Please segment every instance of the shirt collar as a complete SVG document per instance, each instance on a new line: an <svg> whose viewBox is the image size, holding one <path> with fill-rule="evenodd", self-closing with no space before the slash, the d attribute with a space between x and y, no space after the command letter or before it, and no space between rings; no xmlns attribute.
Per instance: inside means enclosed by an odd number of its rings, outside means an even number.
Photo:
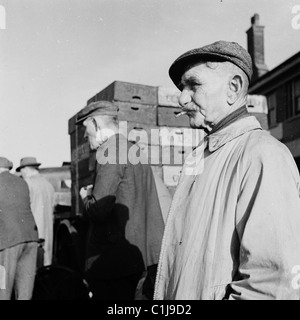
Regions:
<svg viewBox="0 0 300 320"><path fill-rule="evenodd" d="M250 116L250 115L245 104L234 111L232 112L223 119L213 127L212 131L208 133L209 135L221 130L222 129L227 126L241 118L245 117Z"/></svg>
<svg viewBox="0 0 300 320"><path fill-rule="evenodd" d="M240 136L250 131L260 129L258 130L262 130L262 128L255 116L244 117L239 119L220 130L217 131L207 136L208 142L208 146L210 153L215 151L227 143Z"/></svg>

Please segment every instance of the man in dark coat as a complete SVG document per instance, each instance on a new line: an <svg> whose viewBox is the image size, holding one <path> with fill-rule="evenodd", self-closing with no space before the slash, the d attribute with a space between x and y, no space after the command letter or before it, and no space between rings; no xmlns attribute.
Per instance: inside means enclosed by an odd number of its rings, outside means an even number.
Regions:
<svg viewBox="0 0 300 320"><path fill-rule="evenodd" d="M129 142L124 135L118 133L117 108L112 102L100 101L91 104L84 108L78 117L77 124L83 124L86 128L86 133L92 149L96 149L97 166L93 188L81 188L80 193L84 203L85 213L91 223L88 235L86 268L87 274L95 299L107 300L114 299L133 299L137 283L146 269L155 266L158 262L164 226L163 219L151 166L145 161L141 163L134 158L136 146Z"/></svg>
<svg viewBox="0 0 300 320"><path fill-rule="evenodd" d="M4 157L0 157L0 300L10 300L13 291L16 300L30 300L31 298L34 284L36 269L38 238L37 228L30 207L30 199L28 186L24 180L8 172L13 168L13 163Z"/></svg>

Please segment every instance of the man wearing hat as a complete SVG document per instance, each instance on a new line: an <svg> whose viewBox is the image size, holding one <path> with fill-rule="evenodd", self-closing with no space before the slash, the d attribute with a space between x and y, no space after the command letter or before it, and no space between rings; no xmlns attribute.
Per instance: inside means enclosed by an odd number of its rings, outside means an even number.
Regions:
<svg viewBox="0 0 300 320"><path fill-rule="evenodd" d="M168 71L173 82L181 91L179 99L182 110L189 118L191 127L204 129L207 134L201 146L195 149L189 158L195 155L197 149L202 148L200 164L203 170L194 175L188 174L184 165L181 178L173 200L167 221L155 288L155 299L211 300L232 299L299 299L299 286L297 282L297 268L300 264L300 205L299 190L300 183L298 169L289 150L267 132L262 129L255 117L248 114L245 103L248 88L252 74L252 65L249 53L235 42L218 41L203 47L188 51L175 60Z"/></svg>
<svg viewBox="0 0 300 320"><path fill-rule="evenodd" d="M0 300L10 300L13 292L16 300L30 300L32 296L36 270L37 249L38 235L36 225L30 207L30 199L28 186L24 180L9 172L13 166L12 162L5 158L0 156Z"/></svg>
<svg viewBox="0 0 300 320"><path fill-rule="evenodd" d="M38 253L37 267L52 265L53 239L54 217L53 213L55 201L55 192L52 184L41 175L38 169L41 163L37 162L36 157L25 157L20 160L20 166L15 170L21 173L22 176L28 184L30 192L31 208L37 225L41 249Z"/></svg>
<svg viewBox="0 0 300 320"><path fill-rule="evenodd" d="M89 139L90 147L96 151L97 164L93 188L83 188L79 191L84 203L85 215L89 221L89 228L87 241L86 270L87 279L91 287L94 300L109 300L116 299L127 300L134 299L137 284L146 269L154 270L158 262L164 224L153 174L149 164L131 163L129 155L129 151L133 145L125 136L119 133L118 124L118 108L110 101L99 101L87 105L78 115L77 125L84 125L86 129L85 135ZM153 295L147 297L152 299Z"/></svg>

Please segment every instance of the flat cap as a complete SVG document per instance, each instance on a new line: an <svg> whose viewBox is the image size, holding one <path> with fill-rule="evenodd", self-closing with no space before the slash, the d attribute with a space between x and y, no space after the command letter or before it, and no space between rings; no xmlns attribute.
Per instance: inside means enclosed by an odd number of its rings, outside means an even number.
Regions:
<svg viewBox="0 0 300 320"><path fill-rule="evenodd" d="M82 124L85 119L92 116L100 115L104 115L117 116L118 114L118 108L113 102L107 101L97 101L89 104L85 107L78 113L77 118L76 124Z"/></svg>
<svg viewBox="0 0 300 320"><path fill-rule="evenodd" d="M174 61L169 70L169 75L175 85L179 88L179 83L180 85L182 75L185 71L188 65L202 61L226 61L230 62L234 64L244 71L248 78L250 83L253 72L252 65L252 60L250 54L241 46L235 42L222 41L218 41L211 44L196 49L190 50L180 56Z"/></svg>
<svg viewBox="0 0 300 320"><path fill-rule="evenodd" d="M13 167L13 163L11 161L4 157L0 157L0 168L5 168L11 170Z"/></svg>

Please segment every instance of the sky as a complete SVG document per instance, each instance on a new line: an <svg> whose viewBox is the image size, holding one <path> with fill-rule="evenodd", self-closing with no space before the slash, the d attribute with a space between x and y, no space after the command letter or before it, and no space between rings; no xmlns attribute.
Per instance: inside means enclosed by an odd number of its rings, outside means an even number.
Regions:
<svg viewBox="0 0 300 320"><path fill-rule="evenodd" d="M247 49L246 31L251 27L250 19L256 12L260 17L260 24L264 26L265 48L265 61L270 71L300 50L300 29L294 28L292 22L295 15L292 10L296 5L300 5L300 0L0 0L0 20L0 84L0 154L14 162L14 169L19 166L21 157L34 156L44 167L61 166L64 161L70 161L70 138L68 134L68 120L86 105L87 100L116 80L155 86L175 87L168 76L168 70L173 61L184 52L220 40L235 41Z"/></svg>

